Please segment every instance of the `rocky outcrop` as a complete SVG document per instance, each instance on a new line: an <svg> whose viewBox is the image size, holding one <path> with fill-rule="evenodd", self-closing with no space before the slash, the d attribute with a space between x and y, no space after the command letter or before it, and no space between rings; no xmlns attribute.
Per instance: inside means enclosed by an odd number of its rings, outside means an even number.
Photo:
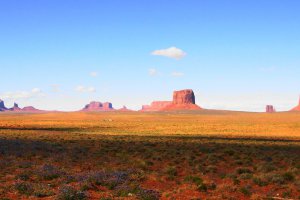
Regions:
<svg viewBox="0 0 300 200"><path fill-rule="evenodd" d="M112 105L113 104L108 102L102 103L100 102L92 101L83 108L82 111L113 111L114 109Z"/></svg>
<svg viewBox="0 0 300 200"><path fill-rule="evenodd" d="M193 90L189 89L185 89L187 90L174 91L173 96L173 101L171 105L166 106L166 107L162 109L166 111L177 110L202 110L200 109L202 108L195 104L195 96Z"/></svg>
<svg viewBox="0 0 300 200"><path fill-rule="evenodd" d="M155 101L150 105L145 105L143 106L141 111L163 111L182 110L200 110L201 108L197 105L195 103L195 96L193 90L189 89L186 90L174 91L173 96L173 101Z"/></svg>
<svg viewBox="0 0 300 200"><path fill-rule="evenodd" d="M130 112L134 111L129 109L125 106L121 107L123 108L118 109L118 111L125 112Z"/></svg>
<svg viewBox="0 0 300 200"><path fill-rule="evenodd" d="M103 102L103 106L104 110L112 110L113 108L112 103L108 102L105 102L104 104Z"/></svg>
<svg viewBox="0 0 300 200"><path fill-rule="evenodd" d="M41 110L34 108L36 107L30 106L26 106L28 107L23 107L25 108L21 109L21 111L28 112L46 112Z"/></svg>
<svg viewBox="0 0 300 200"><path fill-rule="evenodd" d="M291 111L300 111L300 99L299 97L299 102L297 106L292 109Z"/></svg>
<svg viewBox="0 0 300 200"><path fill-rule="evenodd" d="M155 101L150 104L152 105L144 105L142 106L142 110L140 111L159 111L166 107L167 106L172 104L172 101Z"/></svg>
<svg viewBox="0 0 300 200"><path fill-rule="evenodd" d="M193 90L189 89L186 90L174 91L173 96L173 104L195 104L195 96Z"/></svg>
<svg viewBox="0 0 300 200"><path fill-rule="evenodd" d="M22 111L21 107L20 109L17 103L14 103L14 106L8 110L12 111L16 111L14 112Z"/></svg>
<svg viewBox="0 0 300 200"><path fill-rule="evenodd" d="M31 106L23 107L25 108L20 108L17 103L14 103L14 106L11 108L6 108L4 105L4 103L1 99L0 102L0 111L5 112L45 112L41 110L39 110Z"/></svg>
<svg viewBox="0 0 300 200"><path fill-rule="evenodd" d="M6 111L7 109L5 106L4 101L0 99L0 112Z"/></svg>
<svg viewBox="0 0 300 200"><path fill-rule="evenodd" d="M273 105L267 105L266 108L266 113L272 113L276 112L276 111Z"/></svg>

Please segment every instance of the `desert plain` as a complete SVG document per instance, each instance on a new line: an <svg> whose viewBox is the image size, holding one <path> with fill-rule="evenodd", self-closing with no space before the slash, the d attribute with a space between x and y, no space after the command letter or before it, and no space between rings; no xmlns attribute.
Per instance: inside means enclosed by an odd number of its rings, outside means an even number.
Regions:
<svg viewBox="0 0 300 200"><path fill-rule="evenodd" d="M100 200L121 199L142 199L146 200L167 199L300 199L300 112L255 113L223 111L201 110L199 111L152 112L81 112L19 113L0 113L0 199L96 199Z"/></svg>

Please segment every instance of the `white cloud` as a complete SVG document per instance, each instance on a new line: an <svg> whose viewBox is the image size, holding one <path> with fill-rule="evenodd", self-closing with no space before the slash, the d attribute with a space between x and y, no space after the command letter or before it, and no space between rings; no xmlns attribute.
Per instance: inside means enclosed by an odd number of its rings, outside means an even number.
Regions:
<svg viewBox="0 0 300 200"><path fill-rule="evenodd" d="M96 92L96 89L93 87L88 87L87 90L87 92L92 92L90 93Z"/></svg>
<svg viewBox="0 0 300 200"><path fill-rule="evenodd" d="M97 77L98 76L98 72L91 72L90 75L92 77Z"/></svg>
<svg viewBox="0 0 300 200"><path fill-rule="evenodd" d="M148 70L148 72L150 76L154 76L158 75L158 71L156 69L152 68Z"/></svg>
<svg viewBox="0 0 300 200"><path fill-rule="evenodd" d="M51 85L52 92L60 92L60 85L56 84L52 84L54 85Z"/></svg>
<svg viewBox="0 0 300 200"><path fill-rule="evenodd" d="M151 53L153 55L160 56L171 57L169 58L179 59L184 58L182 57L186 56L186 53L182 50L178 48L174 47L169 47L171 48L156 50Z"/></svg>
<svg viewBox="0 0 300 200"><path fill-rule="evenodd" d="M6 92L0 95L1 98L9 100L13 100L26 99L37 97L42 97L47 96L38 88L34 88L30 91L22 91L10 92Z"/></svg>
<svg viewBox="0 0 300 200"><path fill-rule="evenodd" d="M84 92L85 91L85 87L83 86L78 86L74 89L79 92Z"/></svg>
<svg viewBox="0 0 300 200"><path fill-rule="evenodd" d="M74 89L78 92L86 92L91 93L96 92L96 89L93 87L78 86Z"/></svg>
<svg viewBox="0 0 300 200"><path fill-rule="evenodd" d="M38 88L34 88L30 91L35 94L40 93L41 93L41 90Z"/></svg>
<svg viewBox="0 0 300 200"><path fill-rule="evenodd" d="M184 76L184 73L180 72L173 72L172 71L171 76L176 77L180 77Z"/></svg>

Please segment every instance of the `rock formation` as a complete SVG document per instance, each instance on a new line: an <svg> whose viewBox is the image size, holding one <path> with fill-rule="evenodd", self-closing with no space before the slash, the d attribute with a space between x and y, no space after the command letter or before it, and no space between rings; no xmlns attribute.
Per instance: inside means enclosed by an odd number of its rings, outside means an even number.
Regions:
<svg viewBox="0 0 300 200"><path fill-rule="evenodd" d="M14 106L8 110L12 111L16 111L14 112L22 111L21 107L20 109L17 103L14 103Z"/></svg>
<svg viewBox="0 0 300 200"><path fill-rule="evenodd" d="M26 106L28 107L23 107L25 108L21 109L21 111L28 112L44 112L44 111L37 109L32 106Z"/></svg>
<svg viewBox="0 0 300 200"><path fill-rule="evenodd" d="M169 105L162 109L167 111L170 110L202 110L200 109L202 108L195 104L195 96L193 90L189 89L185 89L187 90L174 91L173 96L173 101L171 105Z"/></svg>
<svg viewBox="0 0 300 200"><path fill-rule="evenodd" d="M167 106L172 104L172 101L154 101L150 104L152 105L143 105L142 107L142 111L159 111L166 107Z"/></svg>
<svg viewBox="0 0 300 200"><path fill-rule="evenodd" d="M104 104L103 102L103 106L104 110L112 110L113 108L112 103L108 102L105 102Z"/></svg>
<svg viewBox="0 0 300 200"><path fill-rule="evenodd" d="M174 91L173 96L173 104L195 104L195 96L193 90L187 89L188 90Z"/></svg>
<svg viewBox="0 0 300 200"><path fill-rule="evenodd" d="M201 108L197 105L195 103L195 96L193 90L189 89L186 90L174 91L173 96L173 101L155 101L150 105L145 105L143 106L141 111L160 111L179 110L200 110Z"/></svg>
<svg viewBox="0 0 300 200"><path fill-rule="evenodd" d="M273 105L267 105L266 108L266 113L272 113L276 112L276 111Z"/></svg>
<svg viewBox="0 0 300 200"><path fill-rule="evenodd" d="M7 109L5 106L4 101L0 99L0 112L8 110Z"/></svg>
<svg viewBox="0 0 300 200"><path fill-rule="evenodd" d="M125 106L121 107L123 108L118 109L118 111L125 112L130 112L134 111L129 109Z"/></svg>
<svg viewBox="0 0 300 200"><path fill-rule="evenodd" d="M108 102L102 103L100 102L92 101L83 108L82 111L113 111L114 109L112 105L113 104Z"/></svg>
<svg viewBox="0 0 300 200"><path fill-rule="evenodd" d="M297 106L290 111L300 111L300 96L299 98L299 102Z"/></svg>
<svg viewBox="0 0 300 200"><path fill-rule="evenodd" d="M25 108L20 108L17 103L14 103L14 106L11 108L6 108L4 105L4 103L1 99L0 102L0 112L5 112L3 111L8 112L43 112L45 111L39 110L31 106L23 107Z"/></svg>

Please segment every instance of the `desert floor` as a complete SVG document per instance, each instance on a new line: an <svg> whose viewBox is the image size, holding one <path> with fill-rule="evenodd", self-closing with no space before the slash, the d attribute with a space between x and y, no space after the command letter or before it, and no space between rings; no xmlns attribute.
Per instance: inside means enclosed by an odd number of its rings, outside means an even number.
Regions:
<svg viewBox="0 0 300 200"><path fill-rule="evenodd" d="M300 199L300 113L248 113L204 110L199 112L156 113L120 112L92 113L48 113L32 114L0 113L0 199L96 199L100 200L119 199L143 199L147 200L164 199Z"/></svg>

